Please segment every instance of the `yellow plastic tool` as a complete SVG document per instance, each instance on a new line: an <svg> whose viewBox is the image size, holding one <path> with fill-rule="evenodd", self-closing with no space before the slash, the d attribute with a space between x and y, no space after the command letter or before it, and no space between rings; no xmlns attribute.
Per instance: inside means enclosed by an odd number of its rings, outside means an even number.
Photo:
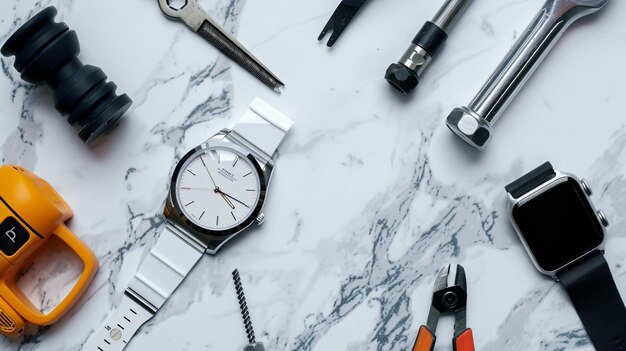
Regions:
<svg viewBox="0 0 626 351"><path fill-rule="evenodd" d="M83 294L97 271L98 263L96 256L84 243L65 226L65 222L73 216L73 211L54 189L45 181L25 169L15 166L6 165L0 167L0 333L10 337L22 335L26 322L41 326L53 324L66 313ZM16 276L34 259L51 237L56 237L80 258L83 264L83 271L75 285L69 293L53 310L46 314L42 313L24 294L17 286Z"/></svg>

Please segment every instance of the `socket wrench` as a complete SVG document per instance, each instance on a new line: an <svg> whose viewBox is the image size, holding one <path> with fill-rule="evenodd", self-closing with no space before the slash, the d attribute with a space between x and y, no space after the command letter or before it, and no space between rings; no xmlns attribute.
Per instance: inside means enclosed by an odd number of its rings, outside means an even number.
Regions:
<svg viewBox="0 0 626 351"><path fill-rule="evenodd" d="M507 107L567 28L577 20L600 10L608 0L547 0L537 15L469 105L453 109L447 118L446 124L456 135L469 144L480 150L484 149L493 134L493 125L503 111Z"/></svg>
<svg viewBox="0 0 626 351"><path fill-rule="evenodd" d="M425 23L413 40L409 47L398 62L390 65L385 74L385 79L395 88L403 94L407 94L416 88L422 75L432 60L446 42L449 32L458 19L463 13L472 0L446 0L433 19Z"/></svg>

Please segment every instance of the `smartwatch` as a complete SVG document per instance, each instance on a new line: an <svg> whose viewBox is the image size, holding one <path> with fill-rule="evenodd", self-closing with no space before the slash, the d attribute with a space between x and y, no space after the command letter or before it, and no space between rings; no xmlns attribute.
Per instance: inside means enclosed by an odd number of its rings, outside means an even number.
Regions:
<svg viewBox="0 0 626 351"><path fill-rule="evenodd" d="M178 162L172 177L164 212L166 227L130 282L124 293L121 303L106 323L83 347L83 351L121 351L144 323L153 317L205 253L214 254L227 242L253 224L261 224L265 217L262 211L271 179L278 147L293 124L291 120L261 100L255 99L242 118L232 129L224 129L188 153Z"/></svg>
<svg viewBox="0 0 626 351"><path fill-rule="evenodd" d="M542 273L548 275L560 282L566 290L585 328L592 343L598 351L611 351L626 350L626 310L607 263L603 255L608 221L604 213L596 210L590 198L592 191L587 181L579 179L573 175L556 170L547 162L539 167L506 186L512 223L519 237L535 266Z"/></svg>

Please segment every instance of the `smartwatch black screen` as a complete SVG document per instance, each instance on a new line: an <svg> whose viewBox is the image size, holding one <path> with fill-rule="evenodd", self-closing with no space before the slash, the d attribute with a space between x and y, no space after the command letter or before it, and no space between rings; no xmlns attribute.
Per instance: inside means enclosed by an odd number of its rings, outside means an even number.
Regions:
<svg viewBox="0 0 626 351"><path fill-rule="evenodd" d="M574 179L569 178L566 182L556 185L547 191L523 204L518 204L513 208L512 215L520 231L539 266L546 271L552 272L599 247L603 241L604 235L602 228L581 187Z"/></svg>

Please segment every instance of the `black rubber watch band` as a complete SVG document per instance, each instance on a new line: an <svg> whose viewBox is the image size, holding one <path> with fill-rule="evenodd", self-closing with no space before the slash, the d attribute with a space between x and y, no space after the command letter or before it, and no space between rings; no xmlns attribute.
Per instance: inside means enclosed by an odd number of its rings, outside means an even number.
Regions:
<svg viewBox="0 0 626 351"><path fill-rule="evenodd" d="M599 251L566 268L557 274L562 284L566 289L579 316L596 350L603 351L621 351L626 350L626 308L621 298L608 265L602 253Z"/></svg>
<svg viewBox="0 0 626 351"><path fill-rule="evenodd" d="M601 251L597 251L568 266L557 273L558 278L566 290L595 348L600 351L626 351L626 308L622 300L608 265ZM507 192L516 199L538 187L556 176L556 172L550 163L547 162L513 182L505 187Z"/></svg>
<svg viewBox="0 0 626 351"><path fill-rule="evenodd" d="M555 177L556 174L550 162L546 162L515 181L509 184L505 187L506 191L511 194L514 198L518 198L547 181Z"/></svg>

